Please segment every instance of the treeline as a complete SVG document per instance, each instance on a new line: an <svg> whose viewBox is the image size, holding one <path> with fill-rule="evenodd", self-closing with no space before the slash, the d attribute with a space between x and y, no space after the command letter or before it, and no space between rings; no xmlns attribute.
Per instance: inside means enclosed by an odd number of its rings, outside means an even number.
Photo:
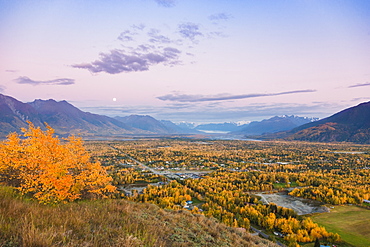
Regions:
<svg viewBox="0 0 370 247"><path fill-rule="evenodd" d="M166 185L156 187L150 186L144 190L143 194L136 194L129 199L140 202L147 202L154 203L164 208L175 209L183 208L189 200L193 200L194 205L191 210L194 213L200 213L210 217L216 218L221 222L234 227L242 227L248 230L251 224L262 227L270 231L277 231L284 235L284 239L293 245L298 242L313 242L316 238L325 239L331 242L339 242L341 237L337 234L329 233L323 228L312 222L311 218L299 217L293 210L275 205L276 204L262 205L256 196L248 194L248 190L236 185L241 185L244 183L239 183L230 176L222 176L222 174L217 174L220 176L210 176L203 179L188 179L181 183L173 181Z"/></svg>
<svg viewBox="0 0 370 247"><path fill-rule="evenodd" d="M362 169L368 167L369 152L370 150L368 146L344 144L320 144L288 142L261 142L231 141L209 141L205 142L178 140L156 140L146 141L135 141L114 143L114 147L118 148L136 159L152 167L179 168L194 169L207 168L219 168L221 164L228 168L253 169L279 172L280 171L307 171L316 170L325 171L339 169Z"/></svg>
<svg viewBox="0 0 370 247"><path fill-rule="evenodd" d="M363 200L370 198L369 185L367 179L370 175L368 164L370 148L366 146L343 144L323 144L280 142L213 141L157 140L143 141L117 142L112 145L117 150L116 159L120 158L120 154L127 154L153 168L162 170L176 168L181 174L181 170L206 170L214 171L201 179L190 179L174 181L168 184L160 186L150 186L141 194L135 193L131 200L154 203L164 208L179 209L186 207L195 213L199 213L216 218L230 226L241 227L248 229L250 225L259 226L271 232L276 231L282 234L287 242L292 246L299 242L311 242L318 238L334 242L340 239L338 234L329 233L323 228L314 223L307 217L299 216L291 209L283 208L273 204L263 205L253 193L259 191L268 191L272 192L290 187L298 187L292 191L291 195L312 199L331 204L344 204L348 203L361 204ZM128 169L116 168L122 171L111 171L116 185L134 182L139 176L145 180L145 174L133 175L142 172L135 170L131 176ZM193 204L186 203L191 199ZM148 183L151 179L148 175L147 179Z"/></svg>

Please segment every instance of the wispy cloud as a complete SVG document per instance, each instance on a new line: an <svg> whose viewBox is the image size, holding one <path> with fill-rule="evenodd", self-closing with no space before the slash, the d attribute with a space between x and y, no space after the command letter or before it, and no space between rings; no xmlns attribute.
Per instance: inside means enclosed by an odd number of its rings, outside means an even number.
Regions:
<svg viewBox="0 0 370 247"><path fill-rule="evenodd" d="M134 30L138 30L142 31L146 26L142 23L138 24L135 24L131 26Z"/></svg>
<svg viewBox="0 0 370 247"><path fill-rule="evenodd" d="M361 83L353 85L348 86L348 88L362 87L366 86L370 86L370 82L366 82L368 83Z"/></svg>
<svg viewBox="0 0 370 247"><path fill-rule="evenodd" d="M369 101L370 99L370 97L360 97L358 98L354 98L351 100L349 101L353 102L364 101Z"/></svg>
<svg viewBox="0 0 370 247"><path fill-rule="evenodd" d="M129 41L134 41L134 36L138 34L135 32L130 31L132 30L126 30L124 31L119 35L118 39L124 42Z"/></svg>
<svg viewBox="0 0 370 247"><path fill-rule="evenodd" d="M180 64L179 55L182 52L177 49L170 47L166 47L159 51L144 51L150 48L146 47L143 51L134 51L127 53L123 50L117 50L119 49L112 50L108 53L100 53L100 59L94 61L90 63L84 63L72 65L75 68L86 69L93 73L105 72L111 74L116 74L124 72L131 72L144 71L149 70L150 67L157 64L161 64L169 66L173 65Z"/></svg>
<svg viewBox="0 0 370 247"><path fill-rule="evenodd" d="M217 14L213 14L209 16L208 15L208 19L212 21L218 21L222 20L223 21L228 20L232 18L232 15L225 13L215 13Z"/></svg>
<svg viewBox="0 0 370 247"><path fill-rule="evenodd" d="M197 37L199 36L203 36L202 32L200 32L200 28L198 24L187 22L188 23L183 23L178 25L178 29L181 36L186 39L190 39L191 41L195 42Z"/></svg>
<svg viewBox="0 0 370 247"><path fill-rule="evenodd" d="M8 69L10 70L5 70L5 72L14 73L18 72L18 70L12 70Z"/></svg>
<svg viewBox="0 0 370 247"><path fill-rule="evenodd" d="M166 44L174 42L169 38L161 34L160 35L160 30L156 29L151 29L148 33L149 38L150 36L149 42L154 43L159 43Z"/></svg>
<svg viewBox="0 0 370 247"><path fill-rule="evenodd" d="M176 1L174 0L155 0L159 6L170 8L168 7L174 7L176 5Z"/></svg>
<svg viewBox="0 0 370 247"><path fill-rule="evenodd" d="M0 92L4 92L6 88L4 85L0 85Z"/></svg>
<svg viewBox="0 0 370 247"><path fill-rule="evenodd" d="M14 81L19 84L23 84L40 85L70 85L75 84L75 80L74 79L66 78L61 78L52 80L42 81L37 81L33 80L28 77L24 76L20 77L19 77L16 79Z"/></svg>
<svg viewBox="0 0 370 247"><path fill-rule="evenodd" d="M169 94L162 96L156 97L159 99L165 101L187 102L197 102L214 101L218 101L233 100L251 98L263 97L274 96L291 94L304 93L309 93L316 92L316 90L297 90L295 91L291 91L275 93L265 93L249 94L231 95L227 94L211 95L198 95L180 94L174 93L176 94Z"/></svg>

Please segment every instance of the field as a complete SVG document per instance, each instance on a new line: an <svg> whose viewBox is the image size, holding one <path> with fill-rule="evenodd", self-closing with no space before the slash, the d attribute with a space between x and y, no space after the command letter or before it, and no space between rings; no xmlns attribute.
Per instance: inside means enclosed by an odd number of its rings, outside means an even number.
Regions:
<svg viewBox="0 0 370 247"><path fill-rule="evenodd" d="M302 215L315 213L319 213L326 212L328 209L325 207L321 206L321 204L316 201L290 196L285 193L280 193L268 194L258 193L260 194L255 194L262 197L263 202L268 203L275 203L276 205L284 207L293 209L298 215Z"/></svg>
<svg viewBox="0 0 370 247"><path fill-rule="evenodd" d="M343 240L354 246L362 247L370 246L370 210L360 208L356 206L335 206L335 208L329 213L320 214L312 217L313 221L317 223L324 226L328 231L335 232L340 234Z"/></svg>

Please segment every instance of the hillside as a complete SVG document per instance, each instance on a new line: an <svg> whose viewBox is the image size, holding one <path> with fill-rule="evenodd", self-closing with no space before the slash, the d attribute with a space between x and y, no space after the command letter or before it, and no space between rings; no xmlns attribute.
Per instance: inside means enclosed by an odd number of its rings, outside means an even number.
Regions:
<svg viewBox="0 0 370 247"><path fill-rule="evenodd" d="M169 121L159 121L150 116L145 116L133 115L126 117L116 117L116 119L102 115L94 114L82 111L66 101L56 101L52 99L46 100L42 100L38 99L29 103L24 103L11 97L0 94L0 137L4 138L11 132L19 132L21 128L27 127L27 121L33 121L34 125L45 129L45 123L49 124L56 132L59 135L79 134L83 136L104 135L124 135L161 134L165 135L170 134L182 134L197 133L196 130L183 129Z"/></svg>
<svg viewBox="0 0 370 247"><path fill-rule="evenodd" d="M165 120L161 120L160 122L172 131L174 132L172 133L189 134L196 134L203 133L197 130L193 129L192 129L185 125L178 125L172 122L173 121Z"/></svg>
<svg viewBox="0 0 370 247"><path fill-rule="evenodd" d="M43 125L40 119L37 111L31 106L25 103L23 103L11 97L0 94L0 136L5 136L9 134L9 132L14 132L18 131L23 127L27 127L27 120L31 121L38 126Z"/></svg>
<svg viewBox="0 0 370 247"><path fill-rule="evenodd" d="M318 142L349 142L366 144L370 144L370 102L366 102L339 112L327 118L300 126L288 132L278 134L277 137L286 139L287 140L313 141Z"/></svg>
<svg viewBox="0 0 370 247"><path fill-rule="evenodd" d="M0 246L126 246L136 247L149 246L254 246L278 246L270 242L249 234L242 230L229 227L200 215L194 215L185 210L175 211L163 210L153 204L136 203L118 199L114 200L106 200L88 201L55 206L47 206L31 201L18 198L13 190L8 187L0 186Z"/></svg>
<svg viewBox="0 0 370 247"><path fill-rule="evenodd" d="M109 117L82 111L65 101L58 102L52 99L46 100L36 100L30 103L23 103L11 97L0 94L0 137L5 137L11 132L19 132L21 128L28 126L27 121L31 121L37 126L45 128L45 123L47 123L56 130L56 133L61 135L68 134L95 135L97 134L102 135L126 134L139 133L143 131L128 126L121 122Z"/></svg>
<svg viewBox="0 0 370 247"><path fill-rule="evenodd" d="M312 118L293 116L289 116L285 115L283 116L277 116L267 119L260 121L255 121L245 125L239 127L239 130L231 133L234 134L255 135L259 135L267 133L273 133L277 132L290 130L298 126L315 121L318 119Z"/></svg>
<svg viewBox="0 0 370 247"><path fill-rule="evenodd" d="M160 121L148 115L129 115L131 116L121 117L115 117L115 119L133 128L136 128L148 133L149 134L181 134L196 133L196 131L193 131L189 129L187 130L180 127L176 125L170 121L166 121L164 120Z"/></svg>
<svg viewBox="0 0 370 247"><path fill-rule="evenodd" d="M116 120L106 116L84 112L75 107L66 101L62 101L58 102L52 99L46 100L42 100L38 99L28 104L34 108L39 113L40 122L47 123L55 129L59 133L72 133L108 135L115 134L130 134L139 131L133 127L124 124Z"/></svg>

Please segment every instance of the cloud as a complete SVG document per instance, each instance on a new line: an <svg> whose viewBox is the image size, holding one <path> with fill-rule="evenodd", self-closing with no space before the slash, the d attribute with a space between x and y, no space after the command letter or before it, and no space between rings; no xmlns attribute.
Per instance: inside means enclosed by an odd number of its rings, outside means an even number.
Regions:
<svg viewBox="0 0 370 247"><path fill-rule="evenodd" d="M143 24L141 23L137 25L135 24L131 26L133 29L142 31L146 26Z"/></svg>
<svg viewBox="0 0 370 247"><path fill-rule="evenodd" d="M112 74L147 71L152 66L160 64L167 66L181 65L180 55L184 54L180 51L185 47L189 50L199 43L199 37L208 38L225 37L222 32L214 31L202 32L199 25L191 22L178 24L174 24L177 31L163 34L159 29L147 27L144 24L132 25L127 29L120 33L117 39L121 41L121 48L116 48L99 53L99 57L93 61L72 64L71 67L88 70L93 73L98 73L103 72ZM176 1L157 1L161 4L172 4ZM191 52L186 52L183 56L195 56ZM222 16L217 18L227 18ZM192 60L190 63L194 63Z"/></svg>
<svg viewBox="0 0 370 247"><path fill-rule="evenodd" d="M5 70L5 72L14 73L18 72L18 70Z"/></svg>
<svg viewBox="0 0 370 247"><path fill-rule="evenodd" d="M189 39L194 42L197 36L203 36L203 35L199 30L199 25L194 23L188 22L187 23L183 23L178 25L179 32L182 37L188 39Z"/></svg>
<svg viewBox="0 0 370 247"><path fill-rule="evenodd" d="M134 41L133 35L134 36L138 34L129 30L126 30L124 31L119 35L118 39L124 42L130 41Z"/></svg>
<svg viewBox="0 0 370 247"><path fill-rule="evenodd" d="M208 17L209 20L214 21L218 21L222 20L223 21L231 19L233 17L229 14L225 13L216 13L218 14L213 14Z"/></svg>
<svg viewBox="0 0 370 247"><path fill-rule="evenodd" d="M362 87L366 86L370 86L370 83L368 82L366 83L361 83L353 85L348 86L348 88Z"/></svg>
<svg viewBox="0 0 370 247"><path fill-rule="evenodd" d="M316 92L316 90L297 90L295 91L291 91L275 93L249 94L231 95L227 94L211 95L199 95L177 94L169 94L162 96L156 97L159 99L163 101L189 102L196 102L217 101L233 100L251 98L263 97L274 96L291 94L304 93Z"/></svg>
<svg viewBox="0 0 370 247"><path fill-rule="evenodd" d="M174 7L176 5L176 1L174 0L155 0L159 6L170 8L168 7Z"/></svg>
<svg viewBox="0 0 370 247"><path fill-rule="evenodd" d="M165 44L172 43L173 41L167 37L163 35L160 34L160 30L156 29L151 29L148 33L149 38L150 36L149 42L154 43L160 43Z"/></svg>
<svg viewBox="0 0 370 247"><path fill-rule="evenodd" d="M71 65L75 68L86 69L93 73L105 72L111 74L116 74L124 72L129 73L127 72L147 71L152 66L157 64L161 64L169 66L173 65L180 64L179 55L182 52L175 48L167 47L161 50L155 51L131 51L128 55L125 51L116 49L112 50L108 53L100 53L100 59L90 63L86 63Z"/></svg>
<svg viewBox="0 0 370 247"><path fill-rule="evenodd" d="M357 98L353 98L352 100L349 101L353 102L364 101L369 101L370 97L361 97Z"/></svg>
<svg viewBox="0 0 370 247"><path fill-rule="evenodd" d="M4 92L6 88L4 85L0 85L0 92Z"/></svg>
<svg viewBox="0 0 370 247"><path fill-rule="evenodd" d="M23 77L19 77L16 79L14 81L19 84L23 84L40 85L70 85L75 84L75 80L74 79L66 78L61 78L52 80L42 81L35 81L25 76L21 76Z"/></svg>

